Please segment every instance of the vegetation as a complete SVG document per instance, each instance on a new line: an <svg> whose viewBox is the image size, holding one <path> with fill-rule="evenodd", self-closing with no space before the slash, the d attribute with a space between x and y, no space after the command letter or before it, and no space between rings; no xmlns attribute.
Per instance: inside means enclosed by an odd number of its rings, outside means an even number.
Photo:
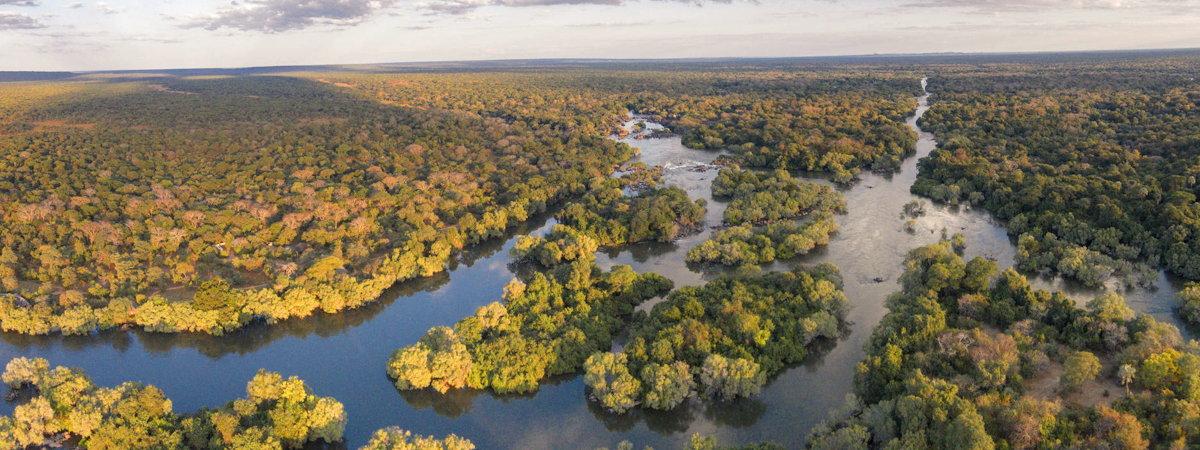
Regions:
<svg viewBox="0 0 1200 450"><path fill-rule="evenodd" d="M731 158L712 186L714 197L728 201L723 229L687 254L688 262L743 266L796 257L829 242L845 200L830 186L801 181L789 173L809 170L848 184L861 170L892 171L913 148L917 136L903 124L920 89L913 73L866 67L687 70L570 70L454 73L311 73L242 77L89 77L0 84L0 328L6 332L83 334L120 326L159 332L227 333L255 321L271 322L362 306L394 283L443 271L457 250L496 237L535 214L552 212L560 224L545 238L523 237L514 249L518 274L500 299L394 353L387 370L399 390L489 389L501 393L531 392L553 374L582 373L589 397L608 411L671 410L697 397L721 401L756 395L769 377L807 357L815 342L840 336L847 302L832 266L722 278L671 293L671 281L621 265L604 272L594 263L596 248L675 239L702 227L705 205L658 183L658 172L642 167L610 177L635 151L610 139L631 109L665 124L691 148L727 150ZM913 251L888 313L870 337L847 410L813 433L808 446L819 448L1184 448L1200 446L1200 347L1106 292L1081 307L1062 294L1032 290L1024 275L982 259L962 259L963 236ZM939 67L930 81L934 104L922 123L942 144L923 162L913 191L939 202L980 206L1008 223L1021 272L1055 272L1096 287L1115 277L1128 285L1148 281L1157 267L1200 281L1200 190L1197 185L1200 89L1195 58ZM247 384L247 396L215 409L177 415L160 389L133 383L98 388L80 371L17 357L2 375L18 403L11 417L0 417L0 448L61 445L86 448L295 448L340 442L347 415L337 400L314 395L300 380L262 371ZM472 442L453 435L440 439L391 428L377 431L366 448L473 448ZM1200 287L1191 284L1180 293L1183 318L1200 323ZM914 201L901 210L912 231L927 207ZM649 313L633 312L637 304L666 295ZM692 448L716 448L716 441L696 436ZM625 330L629 342L613 353L614 337Z"/></svg>
<svg viewBox="0 0 1200 450"><path fill-rule="evenodd" d="M922 119L922 127L937 135L941 147L920 163L919 179L912 191L940 202L977 204L1008 222L1008 231L1019 240L1018 264L1023 271L1053 271L1095 287L1114 276L1129 284L1152 281L1156 265L1189 279L1200 279L1200 206L1194 168L1200 156L1195 150L1200 142L1200 115L1196 114L1200 86L1194 78L1180 75L1198 70L1195 58L1107 60L1066 64L1008 65L981 70L962 67L945 69L929 80L935 103Z"/></svg>
<svg viewBox="0 0 1200 450"><path fill-rule="evenodd" d="M154 75L135 77L96 76L4 84L0 94L0 330L30 334L85 334L101 328L136 327L155 332L225 333L257 320L269 322L362 306L395 282L442 271L455 250L499 235L514 224L588 191L590 184L633 155L633 149L608 139L631 108L646 113L684 134L689 146L731 148L748 165L829 172L846 181L860 168L887 170L911 147L912 135L900 122L910 110L917 77L874 71L748 70L663 72L620 70L425 74L301 73L265 76L193 77ZM667 240L696 228L699 207L668 187L624 198L600 189L560 216L608 245L645 240Z"/></svg>
<svg viewBox="0 0 1200 450"><path fill-rule="evenodd" d="M754 227L748 224L736 226L719 231L712 237L689 251L687 257L688 262L720 264L728 266L757 265L770 263L778 259L785 260L806 254L818 246L825 246L838 228L837 222L831 213L821 212L801 223L776 223L761 227Z"/></svg>
<svg viewBox="0 0 1200 450"><path fill-rule="evenodd" d="M1178 306L1179 315L1188 323L1194 325L1200 325L1200 284L1194 283L1188 283L1178 294L1180 298L1180 303Z"/></svg>
<svg viewBox="0 0 1200 450"><path fill-rule="evenodd" d="M617 115L576 126L541 123L535 111L513 111L503 119L464 111L409 108L385 104L318 81L293 77L245 77L209 79L157 79L152 82L93 83L71 82L40 87L31 95L20 85L0 88L6 114L0 139L0 287L11 294L0 298L0 328L21 333L86 333L94 329L133 325L152 331L223 333L257 319L272 321L356 307L373 300L395 281L441 272L454 249L499 235L509 226L585 190L589 179L604 176L634 151L594 130Z"/></svg>
<svg viewBox="0 0 1200 450"><path fill-rule="evenodd" d="M396 351L389 363L388 372L400 390L432 388L441 392L456 388L490 389L499 393L522 393L536 391L541 380L554 375L579 372L590 354L611 348L613 337L632 313L635 306L650 298L666 294L672 287L671 281L656 274L637 274L628 266L617 266L604 273L595 265L596 240L565 225L557 225L547 237L524 237L515 245L514 255L529 266L529 273L515 279L506 287L502 301L481 307L475 315L461 320L451 328L434 327L416 344Z"/></svg>
<svg viewBox="0 0 1200 450"><path fill-rule="evenodd" d="M841 74L842 79L800 80L795 73L772 73L779 77L773 80L740 79L736 81L740 86L731 93L717 96L682 96L675 98L649 97L638 104L638 112L653 114L656 120L683 131L683 144L693 148L732 150L746 166L827 173L840 183L852 182L860 169L890 172L898 169L903 158L913 151L917 135L903 123L917 106L914 97L921 91L917 77L879 73L868 75Z"/></svg>
<svg viewBox="0 0 1200 450"><path fill-rule="evenodd" d="M647 241L670 242L684 235L698 231L703 224L705 209L704 200L691 201L684 190L676 187L629 186L631 181L640 181L640 177L609 179L594 182L595 186L578 201L569 204L555 216L559 221L597 240L600 246L609 247ZM626 189L636 189L634 195L626 195ZM658 183L657 179L642 183Z"/></svg>
<svg viewBox="0 0 1200 450"><path fill-rule="evenodd" d="M599 70L563 72L407 75L398 84L392 75L325 77L364 92L375 93L386 102L416 107L461 109L499 118L517 111L539 110L535 117L547 123L603 123L628 108L647 115L682 135L684 145L699 149L730 149L748 166L827 173L846 183L860 170L894 171L904 156L913 151L917 136L903 122L917 106L914 97L921 92L918 74L892 70L807 70L790 67L785 70L741 70L633 71ZM509 94L510 89L533 95L526 97ZM551 108L540 104L552 101Z"/></svg>
<svg viewBox="0 0 1200 450"><path fill-rule="evenodd" d="M415 435L409 431L393 427L375 431L369 442L360 450L473 450L476 446L470 441L452 434L441 440L434 437Z"/></svg>
<svg viewBox="0 0 1200 450"><path fill-rule="evenodd" d="M1092 381L1100 374L1101 366L1099 359L1093 354L1087 351L1077 351L1069 354L1063 363L1063 372L1060 378L1060 387L1065 392L1070 392L1079 390L1086 383Z"/></svg>
<svg viewBox="0 0 1200 450"><path fill-rule="evenodd" d="M156 387L127 382L113 388L97 387L81 371L60 366L51 369L47 360L18 357L7 363L2 380L23 399L11 416L0 417L0 448L15 449L27 447L56 446L70 440L82 448L100 449L207 448L299 448L309 443L335 443L341 441L347 419L342 404L332 398L315 396L302 381L294 377L285 379L277 373L261 371L247 383L245 398L235 400L218 409L183 415L173 413L171 401Z"/></svg>
<svg viewBox="0 0 1200 450"><path fill-rule="evenodd" d="M720 445L714 436L708 436L697 433L693 433L684 449L689 450L773 450L782 449L783 447L767 442L750 444L742 446L726 446ZM616 450L634 450L634 444L629 441L623 441L616 446ZM653 450L653 447L645 446L644 450Z"/></svg>
<svg viewBox="0 0 1200 450"><path fill-rule="evenodd" d="M809 269L799 269L789 272L772 272L750 277L727 277L712 281L701 287L685 287L671 293L664 302L655 305L649 315L639 318L633 326L628 343L621 352L592 354L585 363L586 379L591 398L610 411L622 413L636 406L662 410L672 409L698 393L710 399L727 400L756 395L768 377L805 358L812 342L839 337L847 304L836 267L824 265Z"/></svg>
<svg viewBox="0 0 1200 450"><path fill-rule="evenodd" d="M1146 315L1136 315L1117 294L1103 293L1081 308L1063 294L1033 290L1024 276L1009 268L997 275L995 263L978 258L965 262L946 241L910 251L901 280L902 290L887 299L888 313L876 328L866 347L867 356L858 366L855 393L847 412L815 430L808 444L814 448L1105 448L1189 447L1200 440L1197 391L1192 380L1200 379L1200 348L1184 342L1177 330Z"/></svg>
<svg viewBox="0 0 1200 450"><path fill-rule="evenodd" d="M713 195L717 198L731 200L724 214L724 221L730 225L747 223L756 224L764 224L786 219L802 217L817 211L842 212L845 208L845 202L842 196L830 187L803 181L792 176L785 171L776 171L769 175L735 168L722 168L713 184Z"/></svg>
<svg viewBox="0 0 1200 450"><path fill-rule="evenodd" d="M733 167L721 169L713 183L713 194L715 198L731 200L724 214L724 222L731 227L721 231L688 252L686 260L693 263L714 263L730 266L766 264L779 259L787 259L806 254L815 247L826 245L838 228L834 215L845 210L845 202L841 194L829 187L800 180L780 169L769 175Z"/></svg>

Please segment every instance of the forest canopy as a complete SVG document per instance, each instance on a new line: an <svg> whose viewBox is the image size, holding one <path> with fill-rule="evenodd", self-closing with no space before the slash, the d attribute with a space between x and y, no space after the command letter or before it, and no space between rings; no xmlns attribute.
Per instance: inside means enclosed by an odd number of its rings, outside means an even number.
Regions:
<svg viewBox="0 0 1200 450"><path fill-rule="evenodd" d="M941 146L920 164L919 178L912 191L941 202L977 204L1007 222L1008 232L1018 241L1018 264L1022 270L1055 272L1095 287L1113 276L1129 284L1153 282L1157 266L1191 280L1200 279L1200 223L1196 169L1200 156L1200 82L1182 75L1200 70L1194 58L1043 65L1005 65L984 70L949 66L929 79L929 89L934 93L932 107L922 118L922 127L936 134Z"/></svg>
<svg viewBox="0 0 1200 450"><path fill-rule="evenodd" d="M590 397L608 410L621 414L638 405L651 409L671 410L697 394L705 398L726 400L757 395L768 378L787 366L804 360L812 343L840 337L848 302L841 288L841 278L835 266L822 265L809 269L798 269L788 272L771 272L749 277L723 277L699 287L685 287L673 292L646 315L639 316L631 326L628 342L620 352L604 352L591 355L584 364Z"/></svg>
<svg viewBox="0 0 1200 450"><path fill-rule="evenodd" d="M808 253L818 246L826 245L839 228L834 215L845 212L846 205L842 194L830 187L794 177L784 170L777 170L769 174L744 169L734 166L721 169L712 186L713 198L730 201L724 213L723 223L729 228L718 231L714 236L688 251L686 258L689 263L718 264L728 266L753 266L770 263L778 259L788 259Z"/></svg>
<svg viewBox="0 0 1200 450"><path fill-rule="evenodd" d="M313 72L247 76L97 76L0 84L0 330L30 334L86 334L98 329L136 327L155 332L226 333L254 321L271 322L355 308L372 301L394 283L443 271L457 251L576 198L578 204L558 215L608 245L649 240L669 240L698 228L702 208L669 186L624 199L592 186L634 155L634 149L610 139L631 110L647 114L681 134L693 148L727 148L746 165L827 172L847 182L858 169L892 170L914 139L903 123L919 86L916 75L886 71L773 70L749 68L738 70L664 72L619 70L410 74Z"/></svg>
<svg viewBox="0 0 1200 450"><path fill-rule="evenodd" d="M1034 290L1024 276L1010 268L998 273L995 263L978 257L968 261L956 254L948 241L912 250L906 261L901 290L887 300L888 313L874 330L866 347L867 357L858 364L854 397L840 416L815 430L808 444L813 448L891 448L898 446L939 449L1114 448L1184 447L1200 438L1195 380L1200 378L1200 352L1194 342L1185 342L1175 328L1133 311L1117 293L1102 293L1082 306L1060 293Z"/></svg>

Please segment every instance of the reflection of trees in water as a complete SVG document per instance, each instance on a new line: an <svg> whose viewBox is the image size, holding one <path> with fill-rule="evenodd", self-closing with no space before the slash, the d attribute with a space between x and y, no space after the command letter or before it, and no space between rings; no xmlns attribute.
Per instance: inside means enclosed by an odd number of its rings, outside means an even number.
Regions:
<svg viewBox="0 0 1200 450"><path fill-rule="evenodd" d="M348 329L370 321L398 299L408 297L421 292L432 292L449 283L450 277L446 271L432 276L401 282L385 291L380 300L366 304L361 307L332 314L318 313L305 319L283 321L275 324L255 323L233 333L222 336L188 333L164 334L135 331L146 351L153 353L166 353L178 348L193 348L208 357L215 358L230 354L244 355L255 352L282 338L317 336L325 338L337 335Z"/></svg>
<svg viewBox="0 0 1200 450"><path fill-rule="evenodd" d="M482 390L466 388L460 389L452 389L443 394L428 388L419 390L397 390L405 402L415 409L432 409L436 414L453 419L469 413L473 408L474 402L478 397L486 395L503 403L514 401L526 401L534 399L539 395L537 391L530 393L497 394L489 390ZM567 382L573 381L577 376L572 374L552 377L542 381L539 385L541 389Z"/></svg>
<svg viewBox="0 0 1200 450"><path fill-rule="evenodd" d="M607 410L595 401L587 400L587 407L594 418L603 424L608 431L622 433L630 431L639 423L644 422L648 429L657 434L674 434L686 432L695 419L695 413L701 402L693 399L669 411L659 411L639 408L624 414L617 414Z"/></svg>
<svg viewBox="0 0 1200 450"><path fill-rule="evenodd" d="M317 441L309 441L301 448L304 450L346 450L350 448L344 440L336 443L327 443L321 439Z"/></svg>
<svg viewBox="0 0 1200 450"><path fill-rule="evenodd" d="M659 257L679 250L679 246L673 242L644 242L628 245L608 248L600 250L610 259L616 260L623 253L628 252L633 260L638 263L644 263L653 258ZM682 260L682 256L678 259Z"/></svg>
<svg viewBox="0 0 1200 450"><path fill-rule="evenodd" d="M420 390L400 390L399 392L404 401L417 410L427 409L431 408L438 415L451 418L457 418L469 412L472 408L474 399L485 392L472 389L455 389L443 394L439 393L432 389L422 389Z"/></svg>
<svg viewBox="0 0 1200 450"><path fill-rule="evenodd" d="M686 432L695 420L696 404L700 403L694 399L679 406L673 410L668 411L646 410L640 411L648 428L656 433L663 434L673 434Z"/></svg>
<svg viewBox="0 0 1200 450"><path fill-rule="evenodd" d="M702 274L702 280L710 281L725 275L736 275L739 268L726 266L719 264L690 262L686 262L685 267L692 272ZM767 266L766 270L772 270L772 266Z"/></svg>
<svg viewBox="0 0 1200 450"><path fill-rule="evenodd" d="M811 369L815 369L824 365L824 360L841 341L846 339L850 336L851 330L849 324L845 324L840 327L841 336L837 339L820 338L810 343L808 347L808 353L804 359L797 364L791 365L778 372L768 380L768 384L792 368L801 367Z"/></svg>
<svg viewBox="0 0 1200 450"><path fill-rule="evenodd" d="M753 425L766 413L766 404L757 398L741 399L729 402L721 401L715 401L707 402L704 412L704 416L718 425L736 428L745 428Z"/></svg>
<svg viewBox="0 0 1200 450"><path fill-rule="evenodd" d="M60 346L70 351L80 351L100 345L110 346L119 352L126 352L133 343L132 334L116 330L109 330L82 336L41 336L7 333L0 333L0 339L9 346L20 348L33 348L46 349Z"/></svg>
<svg viewBox="0 0 1200 450"><path fill-rule="evenodd" d="M624 414L618 414L610 412L594 401L587 401L587 407L595 419L603 424L608 431L622 433L631 431L640 423L644 423L649 430L657 434L665 435L686 433L696 421L698 412L706 419L718 425L736 428L744 428L752 426L765 414L767 408L765 403L755 398L731 401L715 401L692 399L669 411L661 411L639 408Z"/></svg>
<svg viewBox="0 0 1200 450"><path fill-rule="evenodd" d="M154 333L141 330L128 331L110 330L83 336L66 336L58 335L38 336L10 333L0 333L0 340L9 346L20 348L48 348L59 346L69 351L76 352L105 345L122 352L129 349L135 336L148 353L166 353L179 348L192 348L213 359L229 354L243 355L255 352L282 338L311 336L330 337L371 320L397 300L423 292L432 292L448 284L454 271L462 266L471 267L478 262L492 257L511 244L517 236L527 234L545 226L550 220L550 212L536 215L506 233L503 238L484 241L461 252L451 260L447 269L432 276L400 282L385 290L380 299L355 309L329 314L319 312L307 318L288 320L272 324L261 322L250 324L232 333L221 336L196 333ZM468 284L474 280L459 280Z"/></svg>
<svg viewBox="0 0 1200 450"><path fill-rule="evenodd" d="M221 336L198 333L156 333L139 330L109 330L84 336L37 336L7 333L0 333L0 339L10 346L23 348L38 347L48 348L58 345L69 351L76 352L101 346L111 347L120 352L126 351L131 345L135 336L147 353L166 353L179 348L192 348L211 358L217 358L231 353L242 355L255 352L284 337L305 337L313 335L324 337L336 335L348 328L361 325L377 315L398 299L422 292L434 291L448 283L450 278L446 271L433 276L402 282L386 290L380 300L366 304L362 307L333 314L317 313L307 318L284 321L274 324L259 322L252 323L234 332Z"/></svg>
<svg viewBox="0 0 1200 450"><path fill-rule="evenodd" d="M615 432L628 432L641 420L641 410L636 410L623 414L617 414L608 411L596 402L589 399L586 401L588 410L592 413L593 417L603 424L608 431Z"/></svg>

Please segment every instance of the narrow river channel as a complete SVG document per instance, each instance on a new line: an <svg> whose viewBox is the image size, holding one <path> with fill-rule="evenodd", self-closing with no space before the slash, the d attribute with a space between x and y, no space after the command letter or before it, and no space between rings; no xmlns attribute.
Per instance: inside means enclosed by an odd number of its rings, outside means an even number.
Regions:
<svg viewBox="0 0 1200 450"><path fill-rule="evenodd" d="M783 270L792 264L832 263L840 267L851 304L847 336L771 380L758 399L717 405L696 401L669 413L606 414L586 401L581 377L567 377L546 383L538 393L526 396L499 396L464 390L447 394L397 392L384 372L392 350L413 343L431 326L448 325L497 298L512 275L508 251L520 233L544 234L554 220L541 216L504 239L469 250L444 274L399 285L388 292L387 299L358 310L268 326L261 324L228 336L170 335L115 331L84 337L31 337L0 333L0 362L21 355L46 357L52 364L80 367L100 385L115 385L129 379L159 386L174 402L175 411L188 412L243 396L245 384L260 367L303 378L317 394L335 397L345 404L349 417L345 445L360 446L375 429L395 425L422 434L456 434L471 439L481 448L609 448L624 440L661 449L678 448L695 432L710 434L727 444L770 440L791 448L802 445L805 435L851 392L854 368L863 354L863 342L885 312L883 301L895 289L905 252L959 231L968 237L967 255L994 258L1003 266L1012 265L1015 251L1001 224L982 211L929 205L911 233L900 216L903 204L918 199L908 192L916 176L916 162L937 147L932 135L920 131L916 122L928 107L929 95L924 95L910 125L920 133L916 151L894 175L863 174L853 186L844 190L849 212L838 219L842 229L829 246L797 261L775 265L771 270ZM677 137L639 139L633 136L622 140L641 149L640 161L665 167L665 181L709 201L708 226L719 224L725 204L711 199L717 152L687 149ZM684 254L711 234L707 230L671 244L646 244L601 253L600 265L631 264L639 271L655 271L674 280L677 285L697 285L716 275L684 264ZM1132 307L1177 324L1171 312L1177 285L1161 274L1157 289L1124 292ZM1053 279L1038 279L1039 287L1065 290L1080 300L1097 294ZM13 403L3 403L0 413L11 414Z"/></svg>

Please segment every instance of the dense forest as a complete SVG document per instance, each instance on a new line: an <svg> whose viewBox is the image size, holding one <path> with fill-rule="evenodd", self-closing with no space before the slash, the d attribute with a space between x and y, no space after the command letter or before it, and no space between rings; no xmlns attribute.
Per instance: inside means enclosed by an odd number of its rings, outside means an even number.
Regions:
<svg viewBox="0 0 1200 450"><path fill-rule="evenodd" d="M712 186L713 198L730 201L723 215L724 224L728 227L689 251L686 256L687 262L736 266L752 266L770 263L778 259L787 259L806 254L816 247L826 245L838 228L834 215L845 211L845 201L841 194L828 186L801 180L782 170L776 170L772 173L762 173L733 166L721 169Z"/></svg>
<svg viewBox="0 0 1200 450"><path fill-rule="evenodd" d="M661 186L661 167L657 171L644 168L636 168L631 172L618 177L594 180L590 189L580 200L571 202L554 216L560 223L569 226L596 240L600 247L611 247L649 241L662 242L671 242L684 235L698 231L703 225L705 205L703 200L692 201L682 189L672 186Z"/></svg>
<svg viewBox="0 0 1200 450"><path fill-rule="evenodd" d="M813 80L797 79L813 75L793 72L769 72L718 82L729 91L720 95L696 96L686 90L695 81L684 76L679 88L640 95L633 108L682 133L684 145L694 148L732 151L745 166L825 173L842 183L850 183L861 169L888 172L898 169L902 159L912 153L917 136L903 123L916 107L915 96L920 93L919 77L914 74L880 71L873 74L828 72Z"/></svg>
<svg viewBox="0 0 1200 450"><path fill-rule="evenodd" d="M1010 268L998 273L995 263L981 258L964 261L947 241L910 251L899 291L887 300L888 313L875 329L867 345L867 357L858 365L855 396L835 420L817 429L809 441L812 448L934 448L938 449L1045 448L1147 448L1151 445L1183 449L1197 439L1200 362L1194 342L1184 342L1176 328L1130 309L1119 295L1107 291L1081 306L1060 293L1033 290L1025 277Z"/></svg>
<svg viewBox="0 0 1200 450"><path fill-rule="evenodd" d="M648 315L640 315L633 321L628 342L621 351L592 354L585 362L585 380L591 398L609 411L623 413L639 405L648 409L671 410L696 395L719 400L729 400L757 395L768 377L806 358L809 345L819 340L839 338L848 302L841 288L840 275L835 267L823 265L812 268L742 277L724 277L700 287L685 287L671 293L663 302L656 304Z"/></svg>
<svg viewBox="0 0 1200 450"><path fill-rule="evenodd" d="M296 377L284 378L279 373L260 371L246 384L246 397L234 400L217 409L205 409L192 414L178 414L172 411L172 402L157 387L128 382L112 387L96 386L82 371L60 366L51 368L47 360L18 357L8 362L1 378L10 390L10 398L20 399L12 415L0 417L0 448L11 449L69 446L93 449L174 448L209 449L225 448L266 449L301 448L311 444L341 442L347 418L342 405L334 398L315 396L304 382ZM376 431L364 449L378 450L443 447L449 450L468 450L474 448L470 441L451 435L443 441L394 428Z"/></svg>
<svg viewBox="0 0 1200 450"><path fill-rule="evenodd" d="M576 198L580 201L557 215L608 246L647 240L668 241L698 228L703 208L672 187L641 190L632 198L617 195L618 185L595 186L635 152L610 139L630 110L649 114L683 134L689 146L718 149L727 146L744 165L825 172L845 182L859 169L890 170L912 148L913 135L902 126L919 86L914 75L862 70L743 70L674 72L601 70L500 73L381 74L316 72L249 76L90 75L55 81L0 84L0 293L0 330L30 334L85 334L97 329L136 327L155 332L226 333L254 321L272 322L362 306L395 282L438 273L464 247L499 235L510 226ZM783 240L803 232L779 228L771 235Z"/></svg>
<svg viewBox="0 0 1200 450"><path fill-rule="evenodd" d="M5 290L14 293L0 300L0 322L6 331L84 333L94 329L133 324L154 331L225 332L258 317L270 321L354 307L373 300L396 281L441 271L452 251L493 236L551 204L583 192L590 178L605 175L634 151L599 135L456 112L397 108L347 95L317 82L297 78L257 77L248 79L173 80L164 84L131 83L71 85L84 93L45 93L41 107L22 109L5 119L7 132L0 141L0 188L5 219L0 239L0 272Z"/></svg>
<svg viewBox="0 0 1200 450"><path fill-rule="evenodd" d="M1200 140L1200 85L1193 75L1200 67L1195 57L1051 65L1004 65L986 68L951 66L938 71L928 80L933 96L932 108L922 117L922 127L936 134L941 147L920 164L920 177L912 191L942 202L978 205L1007 221L1008 230L1019 244L1018 263L1023 272L1052 271L1094 287L1115 276L1128 284L1151 282L1157 266L1189 279L1200 279L1200 210L1196 172Z"/></svg>

